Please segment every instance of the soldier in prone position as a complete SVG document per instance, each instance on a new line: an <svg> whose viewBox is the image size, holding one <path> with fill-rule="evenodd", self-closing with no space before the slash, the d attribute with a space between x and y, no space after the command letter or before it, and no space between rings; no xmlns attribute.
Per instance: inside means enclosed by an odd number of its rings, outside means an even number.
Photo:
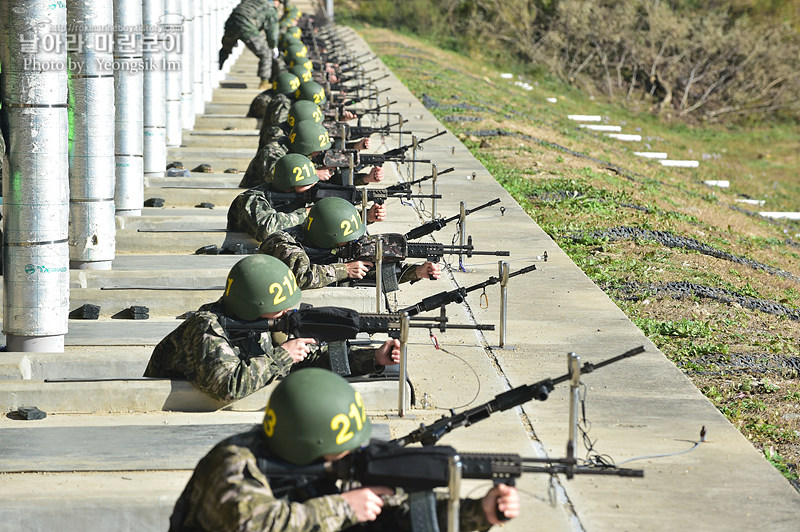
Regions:
<svg viewBox="0 0 800 532"><path fill-rule="evenodd" d="M273 179L268 183L257 186L247 190L235 198L228 211L228 230L248 233L260 242L275 231L288 229L303 223L310 208L303 199L302 194L312 188L319 180L313 163L306 157L300 154L287 154L277 161L273 171ZM368 223L385 220L386 215L386 206L381 204L373 204L368 211L367 218ZM283 197L296 195L297 201L285 202L281 205L273 202L272 198L275 193Z"/></svg>
<svg viewBox="0 0 800 532"><path fill-rule="evenodd" d="M315 203L309 212L305 223L290 229L273 233L264 240L259 248L259 252L279 258L292 270L301 289L319 288L350 279L363 279L373 266L373 262L356 260L348 262L337 262L336 248L343 244L357 239L365 234L366 230L358 212L351 203L341 198L327 197ZM424 278L438 279L440 275L440 268L438 264L429 261L418 265L401 265L402 270L398 283L411 282Z"/></svg>
<svg viewBox="0 0 800 532"><path fill-rule="evenodd" d="M306 483L270 475L269 462L281 461L290 468L339 459L369 442L371 426L361 395L342 378L330 372L309 368L294 373L277 385L266 406L264 422L249 431L232 436L220 442L200 461L177 502L170 518L170 531L191 530L220 530L301 532L306 531L331 532L347 530L383 530L412 531L411 512L407 496L395 495L391 487L379 486L337 485L336 480L328 477L312 478ZM464 531L487 530L499 522L497 511L503 512L508 520L519 515L519 497L515 488L501 484L491 488L482 499L460 499L459 528ZM446 501L439 500L435 508L440 530L446 530Z"/></svg>
<svg viewBox="0 0 800 532"><path fill-rule="evenodd" d="M261 80L259 89L263 90L269 88L272 70L273 59L278 57L277 43L279 28L277 11L278 1L268 0L242 0L233 10L225 24L225 30L222 39L222 46L219 52L219 65L220 69L240 39L259 59L258 75Z"/></svg>
<svg viewBox="0 0 800 532"><path fill-rule="evenodd" d="M277 378L284 377L297 368L313 366L330 369L331 349L336 349L345 356L352 375L362 375L381 371L385 365L398 364L400 353L399 341L391 338L378 348L351 348L345 353L340 350L348 349L344 342L334 342L320 347L313 338L287 338L284 334L256 331L249 331L238 335L225 329L222 318L248 322L269 318L279 318L300 302L301 292L291 271L277 259L263 255L253 255L240 260L230 271L223 296L218 301L204 305L155 347L144 375L145 377L186 379L199 389L217 400L231 402L252 394Z"/></svg>

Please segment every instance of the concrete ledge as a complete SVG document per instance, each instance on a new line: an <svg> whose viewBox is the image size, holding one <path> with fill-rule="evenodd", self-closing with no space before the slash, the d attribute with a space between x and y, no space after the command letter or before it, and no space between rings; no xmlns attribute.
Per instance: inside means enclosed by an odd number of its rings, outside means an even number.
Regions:
<svg viewBox="0 0 800 532"><path fill-rule="evenodd" d="M195 188L188 184L186 187L145 187L144 192L144 198L163 198L165 206L180 206L193 207L202 203L210 203L214 204L215 208L224 209L225 213L233 201L243 190L238 188ZM206 210L198 208L198 214L201 214Z"/></svg>
<svg viewBox="0 0 800 532"><path fill-rule="evenodd" d="M249 235L245 233L229 232L223 230L213 231L202 231L209 228L198 228L198 230L144 229L130 229L118 230L116 234L117 246L124 249L129 253L160 253L193 255L197 249L209 245L215 245L220 249L229 245L240 244L251 250L255 250L259 243ZM154 246L154 238L159 240L158 246Z"/></svg>
<svg viewBox="0 0 800 532"><path fill-rule="evenodd" d="M258 411L263 409L276 382L241 400L228 404L216 400L198 390L186 381L158 379L47 382L27 380L12 380L0 381L0 412L12 412L23 406L35 406L48 413L121 413L165 411L196 412L208 412L220 410L243 411ZM396 410L398 406L399 383L395 380L373 380L369 381L353 381L353 385L362 395L369 411ZM410 397L410 389L405 396Z"/></svg>

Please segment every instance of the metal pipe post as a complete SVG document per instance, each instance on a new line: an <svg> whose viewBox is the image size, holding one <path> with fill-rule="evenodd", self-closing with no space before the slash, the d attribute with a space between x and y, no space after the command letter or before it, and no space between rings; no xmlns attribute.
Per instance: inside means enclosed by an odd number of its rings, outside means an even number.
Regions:
<svg viewBox="0 0 800 532"><path fill-rule="evenodd" d="M164 53L159 40L159 26L165 11L165 5L164 0L142 0L143 32L143 56L146 67L144 74L143 118L144 122L144 176L161 177L165 175L167 154L166 143L166 76L164 71L161 67L164 59Z"/></svg>
<svg viewBox="0 0 800 532"><path fill-rule="evenodd" d="M436 164L432 164L432 195L434 196L432 200L431 215L431 219L435 219L436 215L437 203L436 195L437 195L438 166Z"/></svg>
<svg viewBox="0 0 800 532"><path fill-rule="evenodd" d="M460 202L459 227L459 245L463 248L466 244L466 202ZM459 252L459 261L463 270L463 254Z"/></svg>
<svg viewBox="0 0 800 532"><path fill-rule="evenodd" d="M406 389L407 367L407 346L409 331L409 313L403 312L401 317L400 326L400 340L401 344L400 348L399 377L399 390L398 399L399 403L398 410L398 416L404 417L406 409Z"/></svg>
<svg viewBox="0 0 800 532"><path fill-rule="evenodd" d="M460 456L456 455L449 458L448 507L448 513L447 528L448 532L459 532L460 497L462 474L462 464Z"/></svg>
<svg viewBox="0 0 800 532"><path fill-rule="evenodd" d="M68 59L66 48L66 7L62 4L28 0L0 1L0 61L3 66L3 108L9 123L9 167L2 177L3 201L3 230L5 241L3 247L3 331L6 336L7 351L63 352L69 312L69 271L68 226L69 218L67 73Z"/></svg>
<svg viewBox="0 0 800 532"><path fill-rule="evenodd" d="M183 22L181 14L181 0L165 0L165 12L162 18L161 32L161 42L164 50L166 99L166 146L171 147L179 147L182 142L182 116L181 109L182 93L181 52L183 33Z"/></svg>
<svg viewBox="0 0 800 532"><path fill-rule="evenodd" d="M382 289L383 265L383 242L379 237L376 241L376 294L376 313L380 313L382 308L382 297L383 293ZM364 194L365 198L366 194Z"/></svg>
<svg viewBox="0 0 800 532"><path fill-rule="evenodd" d="M113 34L105 29L113 27L113 0L100 0L93 2L82 0L67 0L67 27L69 68L69 105L70 127L69 168L70 201L69 243L70 269L110 270L115 254L115 151L114 144L115 130L114 85L112 41Z"/></svg>
<svg viewBox="0 0 800 532"><path fill-rule="evenodd" d="M115 117L115 168L116 178L114 198L116 214L140 216L144 202L143 177L143 73L141 69L142 61L142 5L140 1L122 0L114 0L115 43L114 48L114 59L118 66L114 73L114 89L116 113Z"/></svg>
<svg viewBox="0 0 800 532"><path fill-rule="evenodd" d="M499 269L501 306L500 310L499 347L504 348L506 340L507 306L507 298L509 274L509 263L505 261L499 261L498 264Z"/></svg>

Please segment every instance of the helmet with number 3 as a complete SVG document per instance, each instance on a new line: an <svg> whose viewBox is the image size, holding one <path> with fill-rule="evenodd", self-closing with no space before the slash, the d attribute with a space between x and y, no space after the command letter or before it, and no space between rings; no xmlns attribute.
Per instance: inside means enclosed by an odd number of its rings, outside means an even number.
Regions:
<svg viewBox="0 0 800 532"><path fill-rule="evenodd" d="M356 208L348 201L342 198L334 197L325 197L316 202L309 211L307 218L303 225L307 243L314 247L326 249L335 247L340 243L356 240L365 234L366 228Z"/></svg>
<svg viewBox="0 0 800 532"><path fill-rule="evenodd" d="M331 143L328 132L321 123L317 123L311 120L305 120L296 123L289 133L289 144L290 152L302 154L307 156L315 152L327 150L331 147Z"/></svg>
<svg viewBox="0 0 800 532"><path fill-rule="evenodd" d="M266 313L278 312L291 308L299 303L302 295L292 271L280 260L269 255L257 254L245 258L235 264L227 277L226 288L222 298L223 305L228 312L243 320L250 321L255 320Z"/></svg>
<svg viewBox="0 0 800 532"><path fill-rule="evenodd" d="M324 114L320 107L311 101L305 100L300 100L291 104L288 114L287 121L290 127L294 127L295 124L305 120L310 120L316 123L321 123L324 118Z"/></svg>
<svg viewBox="0 0 800 532"><path fill-rule="evenodd" d="M293 187L299 187L316 183L319 181L313 162L305 156L300 154L290 153L277 160L273 170L272 186L277 190L287 192Z"/></svg>
<svg viewBox="0 0 800 532"><path fill-rule="evenodd" d="M267 404L263 423L267 448L281 459L297 465L306 465L327 455L334 455L356 449L367 442L371 433L371 422L367 416L361 396L344 378L330 371L319 368L306 368L292 373L280 382L272 393Z"/></svg>

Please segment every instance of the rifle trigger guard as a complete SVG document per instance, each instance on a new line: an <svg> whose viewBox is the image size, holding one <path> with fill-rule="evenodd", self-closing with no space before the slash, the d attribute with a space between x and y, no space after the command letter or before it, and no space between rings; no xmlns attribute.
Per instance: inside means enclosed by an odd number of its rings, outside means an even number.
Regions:
<svg viewBox="0 0 800 532"><path fill-rule="evenodd" d="M480 308L484 309L488 309L489 306L488 297L486 293L485 286L482 293L480 297Z"/></svg>

